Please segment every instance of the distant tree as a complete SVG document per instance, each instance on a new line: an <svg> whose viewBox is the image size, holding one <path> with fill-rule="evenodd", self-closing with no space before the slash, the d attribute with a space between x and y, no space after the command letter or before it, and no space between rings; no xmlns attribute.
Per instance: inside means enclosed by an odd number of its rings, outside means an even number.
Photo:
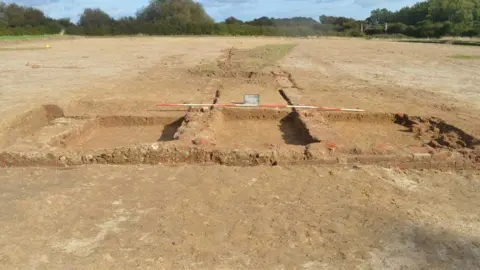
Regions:
<svg viewBox="0 0 480 270"><path fill-rule="evenodd" d="M133 17L123 17L116 21L113 27L113 34L122 35L122 34L126 34L130 35L140 33L142 32L140 28L138 27L138 23L136 19Z"/></svg>
<svg viewBox="0 0 480 270"><path fill-rule="evenodd" d="M420 36L425 37L435 37L436 35L435 26L433 22L429 20L425 20L420 22L416 25Z"/></svg>
<svg viewBox="0 0 480 270"><path fill-rule="evenodd" d="M405 7L395 12L388 11L387 9L377 9L372 11L370 16L366 20L366 22L373 25L398 22L407 25L414 25L421 21L426 20L428 15L428 11L429 3L426 1L422 1L410 7Z"/></svg>
<svg viewBox="0 0 480 270"><path fill-rule="evenodd" d="M58 23L64 28L66 28L70 27L74 25L71 21L70 18L60 18L59 20L58 18Z"/></svg>
<svg viewBox="0 0 480 270"><path fill-rule="evenodd" d="M153 22L158 21L165 21L172 22L174 21L186 23L190 22L193 23L213 23L213 19L206 13L202 5L192 0L152 0L148 6L140 10L137 14L137 18L141 20Z"/></svg>
<svg viewBox="0 0 480 270"><path fill-rule="evenodd" d="M382 9L376 9L372 11L371 12L371 16L370 14L369 20L373 25L380 24L389 23L394 21L394 13L384 8Z"/></svg>
<svg viewBox="0 0 480 270"><path fill-rule="evenodd" d="M445 35L477 35L476 26L476 22L480 21L480 0L426 0L415 4L410 7L404 7L394 13L385 9L377 9L372 11L370 17L366 19L366 22L373 26L368 27L366 33L378 33L376 25L385 23L389 23L389 33L404 33L407 35L418 37L437 37Z"/></svg>
<svg viewBox="0 0 480 270"><path fill-rule="evenodd" d="M5 28L7 27L8 23L6 12L6 4L4 2L0 2L0 27Z"/></svg>
<svg viewBox="0 0 480 270"><path fill-rule="evenodd" d="M388 34L405 34L407 30L408 26L402 23L392 23L388 25Z"/></svg>
<svg viewBox="0 0 480 270"><path fill-rule="evenodd" d="M389 23L388 33L395 34L402 34L417 37L437 37L445 35L465 35L469 36L480 35L480 0L424 0L396 11L381 9L372 10L370 16L363 21L359 21L349 17L321 15L319 21L306 17L280 18L272 18L264 16L245 22L231 16L221 23L214 23L198 0L152 0L149 4L138 11L135 17L126 17L116 20L100 9L86 8L81 15L79 22L75 25L67 18L57 20L49 18L40 10L15 4L7 4L0 2L0 35L46 34L57 33L64 28L68 34L91 35L107 35L136 34L140 33L152 35L203 34L232 35L271 35L294 36L325 35L360 36L364 34L385 34L383 23ZM360 31L362 23L364 32ZM1 18L2 12L5 18Z"/></svg>
<svg viewBox="0 0 480 270"><path fill-rule="evenodd" d="M6 9L6 5L7 7L6 3L5 3L1 1L0 2L0 11L1 15L0 19L5 19L6 17L6 13L5 15Z"/></svg>
<svg viewBox="0 0 480 270"><path fill-rule="evenodd" d="M414 4L410 10L410 14L408 15L408 19L406 22L402 22L408 25L414 25L421 21L426 19L428 17L428 13L429 3L430 2L424 1Z"/></svg>
<svg viewBox="0 0 480 270"><path fill-rule="evenodd" d="M251 21L245 22L247 24L257 26L274 26L275 24L275 22L273 18L269 18L265 16L258 18Z"/></svg>
<svg viewBox="0 0 480 270"><path fill-rule="evenodd" d="M11 4L6 6L5 11L6 16L8 21L8 25L11 27L20 27L25 25L25 9L22 7L16 4Z"/></svg>
<svg viewBox="0 0 480 270"><path fill-rule="evenodd" d="M283 18L273 19L274 25L278 27L284 26L287 27L304 27L302 26L308 27L312 27L319 24L320 23L311 18L305 17L293 17L291 18Z"/></svg>
<svg viewBox="0 0 480 270"><path fill-rule="evenodd" d="M25 10L24 16L25 20L25 25L29 25L34 26L42 25L45 21L45 16L42 11L39 10L34 8L28 8L26 9Z"/></svg>
<svg viewBox="0 0 480 270"><path fill-rule="evenodd" d="M431 19L436 22L441 21L450 21L454 23L460 23L469 25L473 25L473 22L478 13L478 9L480 9L480 1L476 0L431 0L427 3L429 3L428 14Z"/></svg>
<svg viewBox="0 0 480 270"><path fill-rule="evenodd" d="M473 27L473 31L475 34L475 36L480 36L480 19L476 21L475 22Z"/></svg>
<svg viewBox="0 0 480 270"><path fill-rule="evenodd" d="M106 35L111 34L113 19L105 12L100 9L96 8L97 9L86 8L80 17L79 24L83 29L84 33L87 35Z"/></svg>
<svg viewBox="0 0 480 270"><path fill-rule="evenodd" d="M343 27L344 24L347 23L352 22L356 22L356 20L352 18L343 17L339 17L322 15L321 17L320 15L320 22L323 24L330 24Z"/></svg>
<svg viewBox="0 0 480 270"><path fill-rule="evenodd" d="M322 14L319 18L320 23L325 24L334 24L335 21L337 17L323 15Z"/></svg>
<svg viewBox="0 0 480 270"><path fill-rule="evenodd" d="M226 19L225 20L225 24L243 24L243 21L240 20L232 16L231 16Z"/></svg>
<svg viewBox="0 0 480 270"><path fill-rule="evenodd" d="M343 26L343 30L347 30L351 29L356 30L360 30L360 22L354 21L348 21L344 23L343 22L342 28Z"/></svg>
<svg viewBox="0 0 480 270"><path fill-rule="evenodd" d="M176 35L177 34L211 34L214 30L214 24L213 20L205 11L200 3L195 2L192 0L152 0L149 5L143 8L137 12L137 20L141 22L147 33L156 34Z"/></svg>

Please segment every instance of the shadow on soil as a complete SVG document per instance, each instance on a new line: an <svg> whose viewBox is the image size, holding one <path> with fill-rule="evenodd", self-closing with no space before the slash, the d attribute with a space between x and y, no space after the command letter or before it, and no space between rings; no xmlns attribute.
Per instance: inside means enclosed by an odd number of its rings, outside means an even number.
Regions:
<svg viewBox="0 0 480 270"><path fill-rule="evenodd" d="M459 233L452 231L440 231L428 232L426 228L421 227L413 229L415 246L426 254L426 260L429 265L435 268L438 267L446 267L450 269L480 269L480 239L477 237L460 235Z"/></svg>
<svg viewBox="0 0 480 270"><path fill-rule="evenodd" d="M280 120L280 130L282 133L282 137L286 144L295 145L299 145L304 146L312 143L317 142L310 134L304 123L299 119L298 113L292 112Z"/></svg>
<svg viewBox="0 0 480 270"><path fill-rule="evenodd" d="M351 224L354 229L358 230L359 235L370 235L370 237L363 239L359 237L365 244L369 243L369 255L365 261L369 269L480 269L480 238L473 234L469 234L441 224L419 222L419 218L404 214L401 210L393 212L391 208L375 209L352 207L351 212L364 215L368 223L378 225L371 227L365 227L360 223ZM414 196L409 199L421 205L425 205L427 200ZM344 217L339 216L337 222L345 224L349 221Z"/></svg>
<svg viewBox="0 0 480 270"><path fill-rule="evenodd" d="M170 141L174 140L174 136L177 131L177 129L181 126L183 121L184 121L184 118L180 118L174 122L167 125L164 128L161 135L157 141Z"/></svg>

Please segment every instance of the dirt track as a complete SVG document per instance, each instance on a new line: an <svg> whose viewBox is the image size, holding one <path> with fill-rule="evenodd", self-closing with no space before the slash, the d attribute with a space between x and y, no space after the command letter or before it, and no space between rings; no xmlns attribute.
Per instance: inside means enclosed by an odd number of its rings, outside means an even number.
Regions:
<svg viewBox="0 0 480 270"><path fill-rule="evenodd" d="M2 235L0 239L0 264L7 268L62 268L70 266L81 268L236 268L314 269L337 268L395 269L410 268L480 268L479 218L474 209L479 207L480 111L480 61L453 59L453 54L476 55L480 52L475 47L337 39L214 38L143 38L50 40L51 49L0 51L3 61L0 65L0 158L2 187L0 191ZM282 110L194 110L158 109L153 104L166 102L223 103L242 101L243 93L260 94L262 103L302 104L364 108L368 113L355 115L297 112ZM9 48L42 48L44 41L10 44ZM92 163L133 164L137 166L87 165ZM9 168L23 165L54 165L50 167ZM241 165L250 167L225 167L212 164Z"/></svg>

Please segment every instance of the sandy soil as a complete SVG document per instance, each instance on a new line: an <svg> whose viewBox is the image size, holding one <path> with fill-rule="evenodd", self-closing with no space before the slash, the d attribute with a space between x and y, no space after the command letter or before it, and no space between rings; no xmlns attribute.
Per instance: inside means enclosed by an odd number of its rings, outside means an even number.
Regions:
<svg viewBox="0 0 480 270"><path fill-rule="evenodd" d="M291 121L285 120L276 121L274 120L238 120L236 121L225 121L221 127L217 128L216 141L219 145L232 146L236 148L255 147L253 148L272 147L286 144L299 145L305 145L303 140L295 131L295 127ZM244 133L248 133L248 136L239 136Z"/></svg>
<svg viewBox="0 0 480 270"><path fill-rule="evenodd" d="M340 122L331 123L332 130L342 134L342 140L350 145L349 147L357 146L363 149L383 143L387 142L392 146L398 145L421 146L422 142L416 139L413 134L409 133L405 127L391 123L389 124L367 123Z"/></svg>
<svg viewBox="0 0 480 270"><path fill-rule="evenodd" d="M479 90L477 86L480 82L480 61L456 59L451 57L455 55L476 55L480 53L477 47L428 44L397 43L388 41L344 40L330 40L310 40L301 42L282 62L282 66L292 74L300 89L296 94L300 103L365 108L370 111L389 112L401 112L419 115L434 115L452 121L476 134L480 133L479 116L474 112L480 110L480 99Z"/></svg>
<svg viewBox="0 0 480 270"><path fill-rule="evenodd" d="M88 268L200 269L480 269L480 220L476 210L480 207L480 171L401 170L376 166L306 166L238 167L180 165L130 166L96 165L59 168L0 168L0 228L0 268L43 269ZM67 129L61 121L82 125L84 116L130 115L181 118L187 109L156 108L155 103L174 102L207 103L241 101L243 93L260 94L262 102L288 103L278 92L283 88L293 103L360 108L373 112L404 112L412 115L440 117L474 135L480 136L480 61L455 59L452 55L479 55L480 51L475 47L347 39L213 38L92 38L48 41L52 49L43 49L45 41L2 44L0 68L0 149L27 149L38 142L51 140L51 134ZM270 145L297 147L304 142L296 126L273 119L262 120L231 118L225 110L223 122L208 124L221 146L261 148ZM171 139L176 130L166 127L168 123L132 126L102 126L81 141L70 144L71 149L113 147L131 143ZM421 142L392 123L338 122L330 123L333 130L341 133L345 142L363 147L390 141L401 146L416 145ZM274 62L269 54L256 53L258 71L242 73L241 60L250 61L242 52L232 55L232 47L246 51L267 44L298 44L284 58ZM213 62L213 67L228 70L225 74L206 69ZM196 136L195 122L186 130ZM79 119L63 119L63 114L75 116ZM35 127L20 126L27 120ZM60 106L39 107L43 104L55 104Z"/></svg>
<svg viewBox="0 0 480 270"><path fill-rule="evenodd" d="M1 174L0 219L2 234L0 241L0 262L4 268L47 269L83 268L202 269L475 269L480 268L480 220L476 210L480 207L480 173L471 171L457 173L433 171L406 171L366 166L361 168L297 166L293 167L261 167L183 166L179 167L149 166L100 166L94 165L61 170L42 168L26 168L3 169Z"/></svg>
<svg viewBox="0 0 480 270"><path fill-rule="evenodd" d="M70 144L69 147L85 149L112 148L119 147L126 145L144 142L169 141L173 139L174 132L169 131L167 127L167 132L164 132L166 126L160 125L155 125L151 126L132 127L128 126L124 127L102 127L95 130L90 134L82 138L82 140Z"/></svg>
<svg viewBox="0 0 480 270"><path fill-rule="evenodd" d="M237 48L249 48L273 42L280 42L280 40L260 39L247 39L169 38L88 38L83 39L48 41L52 49L42 49L47 41L17 44L3 47L4 48L19 48L18 51L0 51L2 58L0 65L0 87L0 112L3 116L0 124L7 122L20 112L40 104L51 103L64 105L74 100L113 102L113 110L120 110L111 99L120 100L120 103L147 102L151 105L164 102L212 102L211 97L216 89L214 83L207 79L199 77L192 77L186 70L197 65L202 59L214 59L222 54L222 50L233 46ZM149 108L140 108L133 106L138 111L144 111ZM23 48L39 48L36 50L19 50ZM98 107L99 111L107 109ZM13 114L5 114L9 110Z"/></svg>

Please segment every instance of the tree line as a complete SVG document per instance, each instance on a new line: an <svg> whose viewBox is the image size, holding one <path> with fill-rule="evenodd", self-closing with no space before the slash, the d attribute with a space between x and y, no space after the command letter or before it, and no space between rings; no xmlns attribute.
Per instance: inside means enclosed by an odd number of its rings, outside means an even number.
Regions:
<svg viewBox="0 0 480 270"><path fill-rule="evenodd" d="M74 24L68 18L64 19L53 19L46 16L41 10L34 8L21 6L14 3L8 5L0 1L0 36L5 35L29 35L52 34L56 34L60 32L64 29Z"/></svg>
<svg viewBox="0 0 480 270"><path fill-rule="evenodd" d="M228 17L222 22L215 22L205 11L201 4L192 0L152 0L148 5L142 8L133 16L116 19L100 9L88 8L84 10L77 23L72 23L69 18L53 19L45 15L41 10L30 7L25 7L15 4L7 4L0 2L0 35L18 35L55 34L63 31L68 34L77 35L134 35L138 34L151 35L254 35L277 36L305 36L322 35L355 36L386 34L394 34L415 37L438 37L447 35L460 36L480 36L480 0L433 0L423 1L411 6L405 7L397 11L392 11L385 9L377 9L372 11L369 17L364 20L358 20L351 18L321 15L318 21L311 18L302 17L284 18L276 18L262 17L247 21L242 21L234 17Z"/></svg>
<svg viewBox="0 0 480 270"><path fill-rule="evenodd" d="M366 23L375 26L365 33L369 34L374 34L382 32L386 30L381 27L386 24L388 33L396 33L416 37L438 37L447 35L458 36L480 36L480 0L430 0L417 3L410 7L405 7L397 11L393 12L386 9L377 9L372 11L370 17L366 19Z"/></svg>

